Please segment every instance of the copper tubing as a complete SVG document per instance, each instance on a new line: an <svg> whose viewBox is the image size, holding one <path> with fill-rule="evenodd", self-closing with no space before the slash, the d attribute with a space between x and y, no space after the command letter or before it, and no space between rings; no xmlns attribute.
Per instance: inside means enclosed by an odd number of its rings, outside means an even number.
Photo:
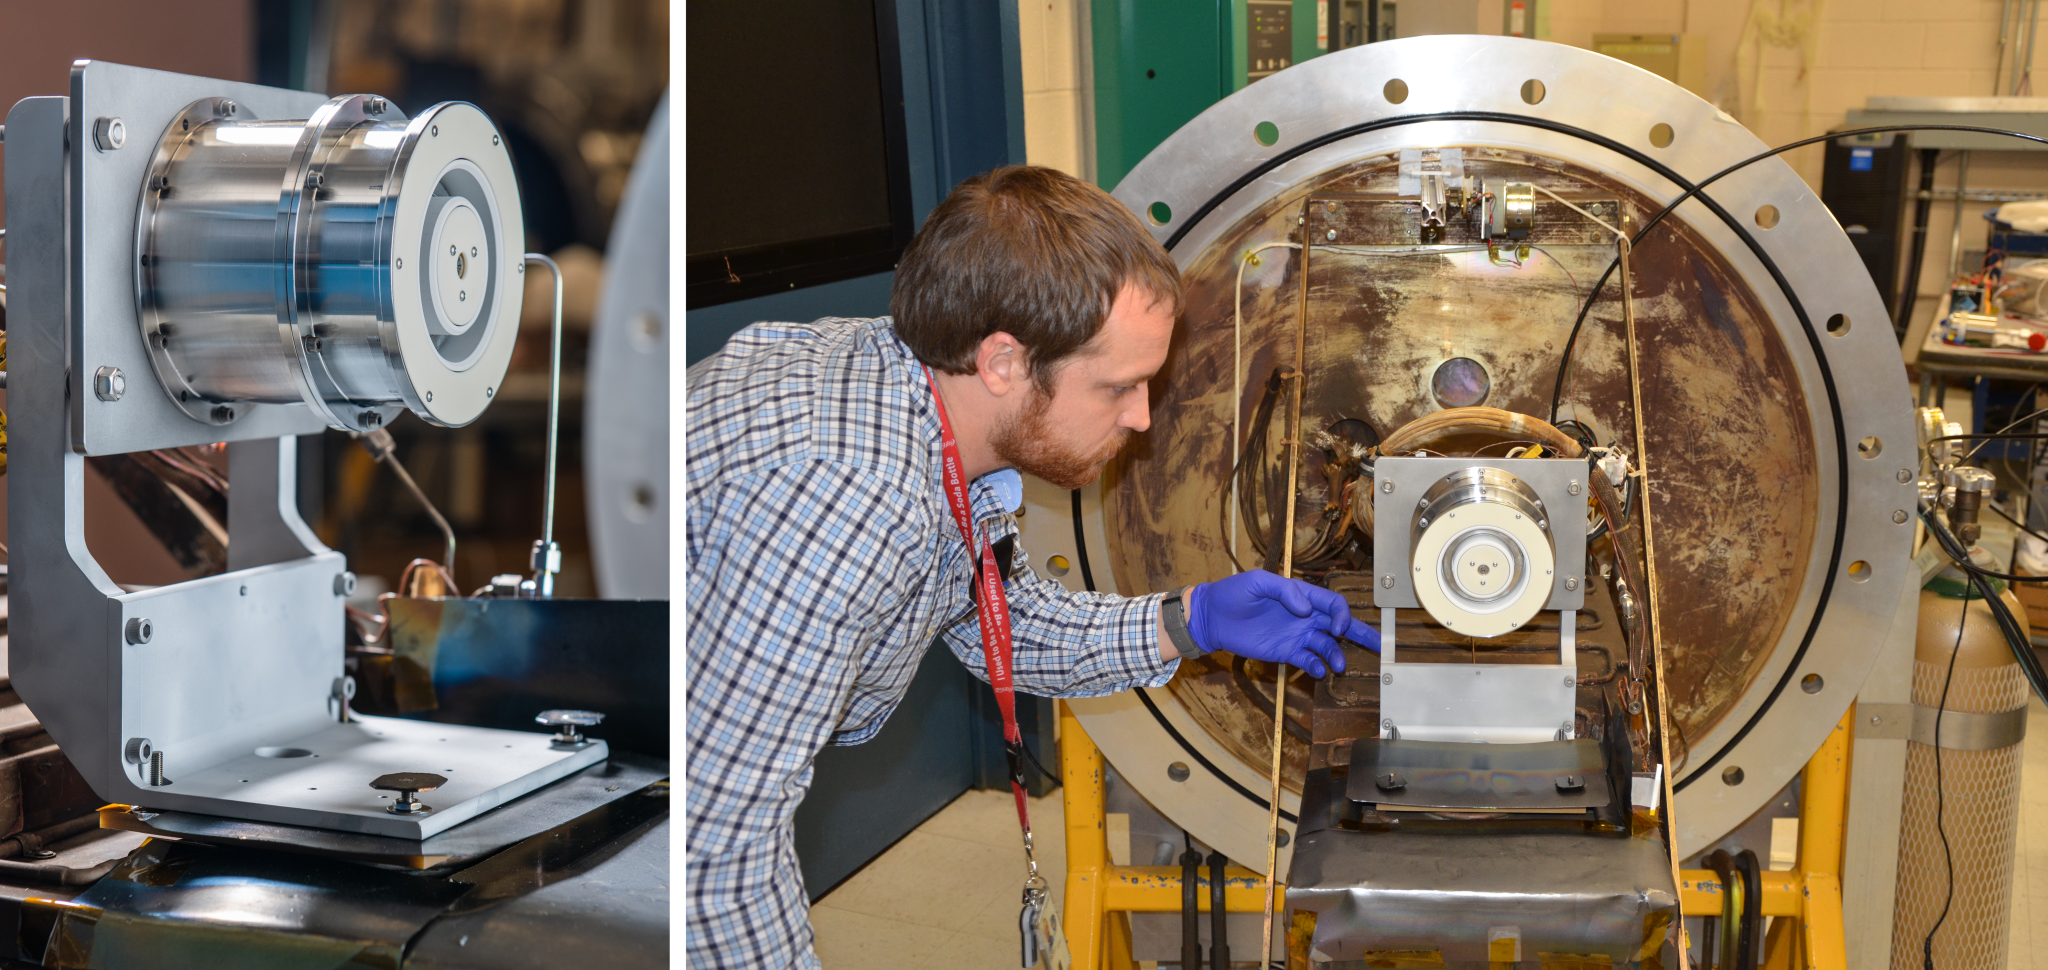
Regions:
<svg viewBox="0 0 2048 970"><path fill-rule="evenodd" d="M1456 434L1480 433L1505 437L1533 439L1571 458L1581 457L1583 450L1581 444L1548 422L1533 416L1491 407L1477 406L1437 411L1410 422L1388 436L1379 447L1379 454L1391 455L1414 449L1420 443Z"/></svg>

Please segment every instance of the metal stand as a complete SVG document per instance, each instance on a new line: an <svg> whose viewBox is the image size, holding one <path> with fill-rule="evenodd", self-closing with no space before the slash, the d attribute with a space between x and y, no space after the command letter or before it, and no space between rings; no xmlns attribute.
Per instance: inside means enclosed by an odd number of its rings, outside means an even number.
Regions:
<svg viewBox="0 0 2048 970"><path fill-rule="evenodd" d="M6 186L11 242L10 476L14 609L10 622L12 682L99 797L113 802L419 840L607 757L604 743L558 749L547 735L378 718L340 721L349 686L343 667L343 601L354 585L342 556L320 544L296 511L295 435L324 427L301 406L259 404L227 426L189 418L151 379L134 296L137 210L143 152L95 151L91 119L114 115L136 130L161 131L195 98L225 95L279 117L318 105L318 96L153 72L82 65L74 69L72 98L27 98L10 111ZM115 584L88 551L84 537L85 457L224 440L230 445L229 573L132 591ZM393 772L434 772L450 778L423 815L393 816L371 782ZM84 383L113 359L129 365L125 394L95 395Z"/></svg>
<svg viewBox="0 0 2048 970"><path fill-rule="evenodd" d="M1128 914L1134 912L1181 912L1184 904L1181 866L1116 866L1109 862L1104 821L1105 759L1066 704L1059 702L1060 758L1065 818L1067 870L1063 923L1073 960L1072 970L1134 970ZM1267 885L1258 873L1239 866L1225 868L1223 894L1227 913L1264 913ZM1204 878L1205 890L1199 894L1205 913L1215 893Z"/></svg>

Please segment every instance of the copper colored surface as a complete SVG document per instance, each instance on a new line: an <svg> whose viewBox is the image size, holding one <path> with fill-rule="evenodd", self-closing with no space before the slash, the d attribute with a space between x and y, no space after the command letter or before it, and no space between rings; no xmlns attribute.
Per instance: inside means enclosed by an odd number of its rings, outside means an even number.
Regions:
<svg viewBox="0 0 2048 970"><path fill-rule="evenodd" d="M1105 526L1120 593L1136 594L1219 578L1232 572L1219 522L1232 446L1233 285L1239 256L1259 243L1302 239L1302 200L1312 192L1310 300L1303 430L1309 435L1340 418L1362 418L1382 437L1440 408L1429 389L1435 366L1461 356L1481 363L1491 383L1485 406L1545 416L1559 355L1582 295L1612 258L1611 236L1554 202L1538 201L1532 251L1518 269L1483 252L1374 256L1354 247L1415 248L1415 206L1396 199L1393 160L1380 155L1279 194L1201 254L1181 254L1189 286L1184 324L1155 388L1154 423L1106 472ZM1675 748L1684 749L1727 715L1770 657L1794 608L1819 503L1814 441L1798 374L1756 296L1714 249L1677 218L1669 218L1632 254L1648 448L1658 459L1652 483ZM1559 418L1583 421L1604 443L1633 438L1618 305L1611 280L1582 332ZM1274 366L1292 361L1299 286L1293 260L1268 254L1245 271L1242 410L1248 419ZM1225 667L1189 664L1169 688L1231 753L1264 773L1272 724L1239 695ZM1637 219L1653 204L1595 171L1521 153L1467 147L1467 176L1536 181L1612 220L1615 199ZM1289 739L1286 756L1291 788L1308 768L1308 744ZM1446 247L1478 245L1468 220L1452 219ZM1304 536L1325 503L1306 494L1295 525ZM1433 442L1430 449L1453 455L1488 442ZM1403 646L1430 635L1404 617ZM1358 589L1353 607L1369 605L1370 589Z"/></svg>

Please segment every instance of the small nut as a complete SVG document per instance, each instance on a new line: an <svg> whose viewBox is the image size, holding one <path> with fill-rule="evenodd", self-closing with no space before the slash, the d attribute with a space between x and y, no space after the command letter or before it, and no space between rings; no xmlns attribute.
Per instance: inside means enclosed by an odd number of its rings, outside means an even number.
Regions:
<svg viewBox="0 0 2048 970"><path fill-rule="evenodd" d="M1577 591L1579 584L1577 577L1567 577L1564 582L1565 589L1568 591Z"/></svg>
<svg viewBox="0 0 2048 970"><path fill-rule="evenodd" d="M1578 496L1581 492L1581 485L1578 481L1574 480L1568 483L1567 492L1569 495Z"/></svg>
<svg viewBox="0 0 2048 970"><path fill-rule="evenodd" d="M126 135L125 123L119 117L101 117L95 121L93 134L96 148L102 152L118 150L125 145Z"/></svg>
<svg viewBox="0 0 2048 970"><path fill-rule="evenodd" d="M125 376L117 366L102 366L95 371L93 382L94 394L98 400L109 403L118 401L125 395L126 383Z"/></svg>

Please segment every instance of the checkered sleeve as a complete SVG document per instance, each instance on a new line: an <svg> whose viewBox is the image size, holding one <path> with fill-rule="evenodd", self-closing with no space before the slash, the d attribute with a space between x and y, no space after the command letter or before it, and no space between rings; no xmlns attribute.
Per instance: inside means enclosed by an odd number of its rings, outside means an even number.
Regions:
<svg viewBox="0 0 2048 970"><path fill-rule="evenodd" d="M866 652L901 605L901 584L876 579L922 568L918 552L895 538L914 530L908 504L867 468L805 460L718 482L692 496L688 528L687 835L688 964L694 968L817 966L789 820L811 784L813 757L835 729Z"/></svg>
<svg viewBox="0 0 2048 970"><path fill-rule="evenodd" d="M1011 612L1015 686L1021 691L1047 697L1095 697L1139 687L1160 687L1171 679L1179 661L1163 661L1159 653L1156 622L1162 594L1129 598L1107 593L1070 591L1058 583L1038 577L1029 567L1028 554L1019 544L1006 590ZM946 629L945 638L950 648L976 677L987 680L978 616L970 613L965 620Z"/></svg>

